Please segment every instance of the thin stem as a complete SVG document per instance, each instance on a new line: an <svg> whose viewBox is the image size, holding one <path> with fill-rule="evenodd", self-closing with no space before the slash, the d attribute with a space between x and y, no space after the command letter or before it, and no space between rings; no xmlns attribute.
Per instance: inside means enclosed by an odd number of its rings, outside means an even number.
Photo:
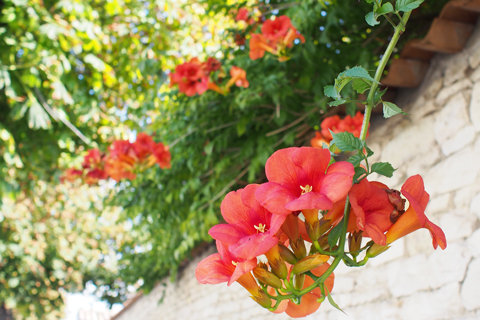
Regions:
<svg viewBox="0 0 480 320"><path fill-rule="evenodd" d="M365 142L368 129L368 123L369 125L372 110L375 104L374 98L377 87L378 89L379 82L383 74L383 72L398 41L410 16L411 12L406 12L401 20L401 24L397 25L393 36L378 66L374 77L375 81L373 82L367 98L367 105L365 111L360 139Z"/></svg>

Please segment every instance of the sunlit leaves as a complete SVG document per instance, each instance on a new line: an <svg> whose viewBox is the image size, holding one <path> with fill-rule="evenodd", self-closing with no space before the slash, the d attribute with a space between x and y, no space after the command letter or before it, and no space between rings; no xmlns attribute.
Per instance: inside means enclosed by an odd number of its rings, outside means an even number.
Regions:
<svg viewBox="0 0 480 320"><path fill-rule="evenodd" d="M419 7L424 1L425 0L397 0L395 4L395 7L396 11L401 11L406 12L411 11Z"/></svg>

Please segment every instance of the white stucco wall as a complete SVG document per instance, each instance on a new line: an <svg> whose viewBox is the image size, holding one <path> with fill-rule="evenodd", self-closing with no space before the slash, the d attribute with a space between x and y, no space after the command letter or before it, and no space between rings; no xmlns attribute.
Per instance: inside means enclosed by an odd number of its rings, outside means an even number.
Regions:
<svg viewBox="0 0 480 320"><path fill-rule="evenodd" d="M399 189L407 177L417 173L422 175L431 199L426 211L429 218L444 230L449 245L446 250L433 250L429 233L424 229L397 241L388 252L370 261L366 267L355 269L342 266L338 268L332 296L347 315L333 309L326 301L316 313L306 318L329 320L423 320L449 319L462 320L480 319L480 60L480 28L478 25L464 52L454 55L436 55L431 64L427 77L419 89L399 91L396 103L409 112L410 116L398 116L382 122L371 134L368 140L376 161L389 161L398 169L392 179L384 178L378 179L391 187ZM197 284L193 273L197 263L213 251L209 251L189 264L180 274L177 283L165 282L157 286L150 295L141 297L114 320L192 319L199 320L290 319L285 315L271 314L252 301L245 290L236 283L229 287L223 284L213 286ZM164 293L165 297L162 304L157 303Z"/></svg>

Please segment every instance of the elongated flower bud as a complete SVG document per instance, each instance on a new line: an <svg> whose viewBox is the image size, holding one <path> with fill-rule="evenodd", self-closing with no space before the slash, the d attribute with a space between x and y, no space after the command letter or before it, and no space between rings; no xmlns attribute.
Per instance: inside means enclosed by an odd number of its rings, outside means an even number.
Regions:
<svg viewBox="0 0 480 320"><path fill-rule="evenodd" d="M366 255L368 258L372 258L377 256L382 253L386 251L391 247L387 245L386 246L382 246L378 244L374 243L367 251Z"/></svg>
<svg viewBox="0 0 480 320"><path fill-rule="evenodd" d="M318 253L316 253L316 254L308 256L298 262L294 265L292 270L292 274L300 274L306 272L315 268L323 264L329 260L330 256L324 255L322 255Z"/></svg>
<svg viewBox="0 0 480 320"><path fill-rule="evenodd" d="M279 248L280 256L288 263L293 265L294 264L297 262L297 259L293 252L285 246L283 244L279 243Z"/></svg>
<svg viewBox="0 0 480 320"><path fill-rule="evenodd" d="M268 271L261 267L256 266L253 270L253 273L256 279L260 282L267 285L277 289L282 287L282 282L276 275L271 272Z"/></svg>
<svg viewBox="0 0 480 320"><path fill-rule="evenodd" d="M294 276L294 288L298 290L304 289L303 288L303 286L305 282L305 274L297 274L295 275Z"/></svg>
<svg viewBox="0 0 480 320"><path fill-rule="evenodd" d="M348 238L349 250L353 257L358 255L358 253L354 251L356 251L360 250L362 241L362 237L363 231L358 231L360 232L355 231L355 232L349 234Z"/></svg>
<svg viewBox="0 0 480 320"><path fill-rule="evenodd" d="M272 305L272 301L268 296L266 293L259 289L257 294L251 296L252 299L260 305L265 308L270 308Z"/></svg>
<svg viewBox="0 0 480 320"><path fill-rule="evenodd" d="M291 242L290 245L297 259L303 259L306 255L307 254L306 250L305 243L301 236L294 242Z"/></svg>

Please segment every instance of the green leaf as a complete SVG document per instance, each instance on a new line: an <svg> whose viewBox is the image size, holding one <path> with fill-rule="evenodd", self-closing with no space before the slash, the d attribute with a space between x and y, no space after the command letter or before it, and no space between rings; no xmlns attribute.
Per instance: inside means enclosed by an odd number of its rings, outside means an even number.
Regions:
<svg viewBox="0 0 480 320"><path fill-rule="evenodd" d="M358 150L362 150L363 147L362 142L360 139L355 137L352 133L348 132L332 133L334 132L330 131L332 135L333 139L334 140L332 140L339 149L344 152L348 152Z"/></svg>
<svg viewBox="0 0 480 320"><path fill-rule="evenodd" d="M377 88L377 89L374 95L374 102L376 106L381 100L381 99L386 92L388 88L386 88L383 90L381 90Z"/></svg>
<svg viewBox="0 0 480 320"><path fill-rule="evenodd" d="M407 115L409 114L405 112L400 109L399 107L392 103L383 101L383 114L384 118L389 118L391 117L400 114Z"/></svg>
<svg viewBox="0 0 480 320"><path fill-rule="evenodd" d="M365 157L361 152L357 152L357 153L346 160L351 163L352 163L355 167L359 165L365 158Z"/></svg>
<svg viewBox="0 0 480 320"><path fill-rule="evenodd" d="M371 157L374 153L371 149L365 146L365 148L367 152L367 157Z"/></svg>
<svg viewBox="0 0 480 320"><path fill-rule="evenodd" d="M327 96L332 98L336 100L341 98L341 97L337 91L334 86L330 85L324 87L324 94Z"/></svg>
<svg viewBox="0 0 480 320"><path fill-rule="evenodd" d="M333 107L338 106L343 104L348 100L342 99L338 99L340 100L333 101L327 104L330 106Z"/></svg>
<svg viewBox="0 0 480 320"><path fill-rule="evenodd" d="M374 14L373 12L369 12L365 17L366 22L371 26L374 26L380 24L380 22L378 22L374 16Z"/></svg>
<svg viewBox="0 0 480 320"><path fill-rule="evenodd" d="M395 5L396 11L400 11L407 12L411 11L419 7L424 1L425 0L397 0Z"/></svg>
<svg viewBox="0 0 480 320"><path fill-rule="evenodd" d="M375 79L371 77L367 70L362 67L358 66L352 68L341 73L337 78L349 77L354 78L361 78L366 79L370 81L378 83Z"/></svg>
<svg viewBox="0 0 480 320"><path fill-rule="evenodd" d="M395 169L394 169L390 163L386 162L380 162L378 163L374 163L371 167L371 171L385 176L390 178L393 176L393 172L397 170Z"/></svg>
<svg viewBox="0 0 480 320"><path fill-rule="evenodd" d="M369 81L365 79L361 78L356 78L358 79L354 79L352 83L353 89L358 93L362 94L367 90L371 88L372 83Z"/></svg>
<svg viewBox="0 0 480 320"><path fill-rule="evenodd" d="M365 168L361 167L355 167L354 169L355 173L353 177L353 181L354 183L358 183L361 180L366 177L367 173Z"/></svg>
<svg viewBox="0 0 480 320"><path fill-rule="evenodd" d="M43 129L47 129L50 127L51 123L49 116L40 104L35 100L36 101L31 101L31 103L28 116L29 116L28 123L29 127L35 129L41 128Z"/></svg>
<svg viewBox="0 0 480 320"><path fill-rule="evenodd" d="M345 314L346 314L336 303L331 296L330 292L329 292L327 287L325 285L324 287L326 291L326 294L329 302L332 306Z"/></svg>
<svg viewBox="0 0 480 320"><path fill-rule="evenodd" d="M328 236L328 241L330 248L333 248L336 244L342 233L343 223L344 219L342 219L339 224L336 225L330 232Z"/></svg>
<svg viewBox="0 0 480 320"><path fill-rule="evenodd" d="M385 3L379 8L375 11L375 14L378 16L386 14L394 11L393 7L391 3Z"/></svg>

